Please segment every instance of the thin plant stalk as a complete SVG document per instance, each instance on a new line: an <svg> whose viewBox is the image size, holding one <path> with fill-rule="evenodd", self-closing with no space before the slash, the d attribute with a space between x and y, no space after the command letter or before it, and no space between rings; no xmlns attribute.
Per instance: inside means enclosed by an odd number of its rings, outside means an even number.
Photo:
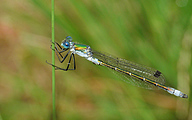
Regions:
<svg viewBox="0 0 192 120"><path fill-rule="evenodd" d="M53 120L56 120L56 114L55 99L55 68L56 67L52 66L52 107L53 109L52 114ZM51 11L52 17L51 16L52 20L51 18L52 24L52 64L55 65L55 51L54 53L55 43L54 45L55 40L54 37L55 39L54 30L54 0L51 0L52 8L52 13Z"/></svg>

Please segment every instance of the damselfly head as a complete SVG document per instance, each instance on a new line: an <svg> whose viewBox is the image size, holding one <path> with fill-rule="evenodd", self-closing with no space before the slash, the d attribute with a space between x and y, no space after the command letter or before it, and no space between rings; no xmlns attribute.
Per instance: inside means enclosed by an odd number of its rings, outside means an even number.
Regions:
<svg viewBox="0 0 192 120"><path fill-rule="evenodd" d="M72 37L71 36L67 36L65 40L63 42L62 40L61 47L62 45L65 49L69 49L70 47L70 42L72 41Z"/></svg>

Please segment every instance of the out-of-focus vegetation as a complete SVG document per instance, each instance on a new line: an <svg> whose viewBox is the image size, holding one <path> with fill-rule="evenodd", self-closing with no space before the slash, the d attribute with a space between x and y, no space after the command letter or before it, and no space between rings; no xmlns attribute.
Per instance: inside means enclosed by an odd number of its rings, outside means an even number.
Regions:
<svg viewBox="0 0 192 120"><path fill-rule="evenodd" d="M166 79L166 85L176 88L189 95L189 99L184 99L171 95L163 90L157 91L148 90L129 85L122 81L105 67L97 66L82 58L76 56L77 71L56 71L56 105L57 119L76 120L107 120L111 119L126 120L140 119L145 120L155 120L192 119L192 101L191 97L192 75L192 9L192 1L188 0L97 0L55 0L55 25L56 41L60 42L68 35L72 36L74 41L85 44L90 45L92 49L112 54L112 55L155 68L162 72ZM0 120L37 120L50 120L52 115L51 76L51 66L45 63L46 59L51 62L51 51L50 47L51 31L51 1L41 0L27 0L13 1L1 0L0 9L0 51L1 55L0 60ZM65 65L57 63L60 67Z"/></svg>

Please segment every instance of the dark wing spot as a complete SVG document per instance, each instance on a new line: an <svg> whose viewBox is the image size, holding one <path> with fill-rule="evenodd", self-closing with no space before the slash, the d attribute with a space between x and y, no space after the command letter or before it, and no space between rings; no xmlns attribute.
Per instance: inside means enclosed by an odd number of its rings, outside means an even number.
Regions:
<svg viewBox="0 0 192 120"><path fill-rule="evenodd" d="M154 76L158 78L161 74L161 72L157 70L154 75Z"/></svg>

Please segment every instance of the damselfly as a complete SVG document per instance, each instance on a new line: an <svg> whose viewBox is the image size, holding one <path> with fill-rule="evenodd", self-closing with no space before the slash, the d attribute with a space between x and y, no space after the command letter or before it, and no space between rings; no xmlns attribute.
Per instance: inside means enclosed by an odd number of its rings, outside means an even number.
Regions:
<svg viewBox="0 0 192 120"><path fill-rule="evenodd" d="M57 69L66 71L69 70L75 70L76 68L75 62L75 58L74 54L76 54L87 59L87 60L92 62L97 65L104 66L105 66L124 77L124 81L130 83L139 87L147 88L148 89L152 89L159 88L164 90L171 94L184 98L188 98L188 96L180 91L170 87L164 85L165 81L165 80L161 72L152 68L125 60L120 58L114 57L110 55L101 53L96 51L93 51L90 46L76 43L72 41L72 37L69 36L68 35L64 41L62 41L61 45L56 42L54 43L55 45L55 52L60 62L63 63L66 59L68 55L70 55L67 67L65 69L51 64L47 62L49 64L53 66ZM69 68L72 60L73 62L73 69ZM63 52L67 52L65 56L62 55ZM61 57L62 59L59 58Z"/></svg>

